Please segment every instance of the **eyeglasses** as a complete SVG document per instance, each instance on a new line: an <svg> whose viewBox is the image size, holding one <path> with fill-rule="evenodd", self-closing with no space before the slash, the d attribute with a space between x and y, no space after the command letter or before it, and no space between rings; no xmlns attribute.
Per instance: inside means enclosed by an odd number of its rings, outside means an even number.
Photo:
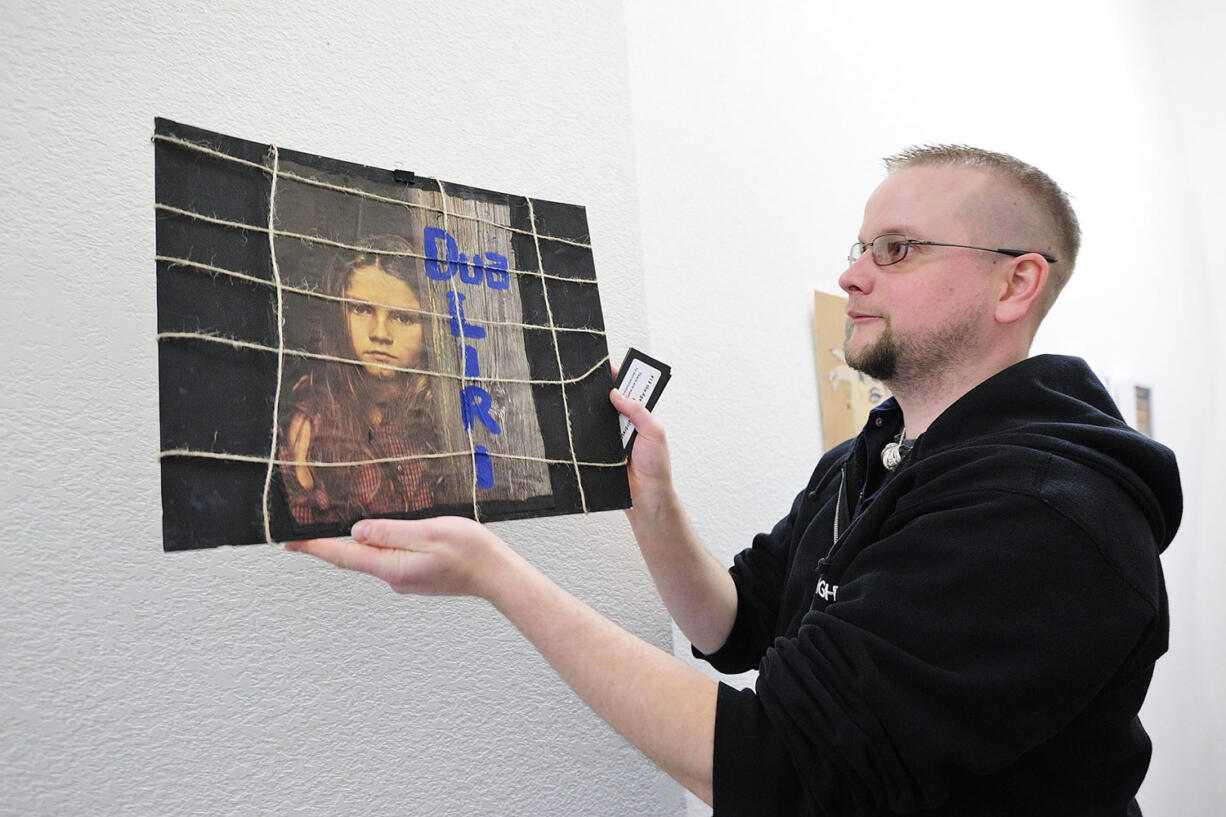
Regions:
<svg viewBox="0 0 1226 817"><path fill-rule="evenodd" d="M881 234L868 242L857 242L852 245L848 257L848 262L853 263L863 255L866 250L871 250L873 261L878 266L887 266L895 264L903 260L912 246L927 245L963 248L998 253L1013 257L1017 257L1033 253L1038 254L1050 263L1056 263L1057 259L1047 254L1030 251L1000 248L995 249L989 248L909 238L905 234Z"/></svg>

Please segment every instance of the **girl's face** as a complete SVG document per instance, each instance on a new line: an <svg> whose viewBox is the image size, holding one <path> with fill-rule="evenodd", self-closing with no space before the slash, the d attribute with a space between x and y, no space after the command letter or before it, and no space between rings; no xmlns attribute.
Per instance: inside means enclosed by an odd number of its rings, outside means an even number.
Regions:
<svg viewBox="0 0 1226 817"><path fill-rule="evenodd" d="M412 311L421 308L416 294L408 283L386 272L375 263L355 268L349 277L345 297L370 303L348 302L344 304L352 350L357 359L366 363L364 370L376 378L389 378L401 373L387 367L410 368L417 362L421 352L423 328L420 315Z"/></svg>

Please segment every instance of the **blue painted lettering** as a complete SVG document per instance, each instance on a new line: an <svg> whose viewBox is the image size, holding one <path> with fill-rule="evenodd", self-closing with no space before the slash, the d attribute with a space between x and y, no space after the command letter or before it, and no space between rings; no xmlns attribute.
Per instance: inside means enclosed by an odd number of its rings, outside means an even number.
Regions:
<svg viewBox="0 0 1226 817"><path fill-rule="evenodd" d="M472 385L463 387L461 394L461 400L462 420L466 429L471 431L476 420L480 420L485 427L494 435L501 434L500 426L490 415L490 409L492 405L492 399L487 391L478 386Z"/></svg>
<svg viewBox="0 0 1226 817"><path fill-rule="evenodd" d="M477 445L474 449L474 465L477 487L485 491L495 486L492 465L492 461L487 449L483 446Z"/></svg>
<svg viewBox="0 0 1226 817"><path fill-rule="evenodd" d="M459 277L462 282L470 284L480 284L484 277L485 270L480 252L474 252L471 261L471 266L465 264L465 259L464 254L460 254L459 259Z"/></svg>
<svg viewBox="0 0 1226 817"><path fill-rule="evenodd" d="M430 279L440 281L449 280L458 273L461 282L472 285L479 285L483 283L491 289L508 290L510 286L508 258L496 252L484 252L484 260L480 251L474 251L471 258L459 250L457 240L445 230L437 227L425 227L423 231L423 241L425 256L425 272Z"/></svg>
<svg viewBox="0 0 1226 817"><path fill-rule="evenodd" d="M490 289L499 290L508 290L510 286L510 278L508 270L508 259L503 255L493 252L486 252L485 256L487 263L485 268L487 285Z"/></svg>
<svg viewBox="0 0 1226 817"><path fill-rule="evenodd" d="M451 334L456 337L480 339L486 336L485 328L468 324L465 320L463 305L466 296L449 290L446 294L449 306L449 313L451 317L450 328Z"/></svg>
<svg viewBox="0 0 1226 817"><path fill-rule="evenodd" d="M480 369L477 355L477 351L472 345L465 345L465 352L464 375L467 378L476 378L480 376Z"/></svg>
<svg viewBox="0 0 1226 817"><path fill-rule="evenodd" d="M458 275L459 282L474 286L484 285L491 290L507 291L510 287L510 274L508 258L500 253L473 251L470 258L460 250L457 240L445 230L437 227L424 227L423 234L426 276L435 281L450 281ZM492 398L486 390L475 384L461 388L461 418L465 429L471 434L478 420L492 435L501 435L501 428L492 415ZM451 335L464 339L481 339L486 337L486 329L466 322L463 303L467 297L452 289L446 293L449 310ZM484 446L473 445L474 476L477 488L488 490L495 486L492 457ZM478 378L481 374L477 347L464 343L463 368L465 378Z"/></svg>
<svg viewBox="0 0 1226 817"><path fill-rule="evenodd" d="M425 270L427 277L433 280L446 280L450 278L459 270L462 257L455 239L443 229L435 227L425 227L423 233L423 240L425 252ZM439 240L444 243L443 256L439 255Z"/></svg>

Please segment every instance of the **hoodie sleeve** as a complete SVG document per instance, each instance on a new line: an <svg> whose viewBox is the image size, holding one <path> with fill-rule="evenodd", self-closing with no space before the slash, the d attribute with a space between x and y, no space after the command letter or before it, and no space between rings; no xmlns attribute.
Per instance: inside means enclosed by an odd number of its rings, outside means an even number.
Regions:
<svg viewBox="0 0 1226 817"><path fill-rule="evenodd" d="M756 668L777 632L781 602L784 598L790 563L794 554L798 530L816 513L816 506L830 499L821 495L832 479L837 483L837 466L850 446L850 440L826 453L815 469L806 488L797 495L788 514L768 532L755 535L751 546L737 555L730 570L737 592L737 615L725 644L714 653L704 654L692 646L693 656L708 661L718 671L727 674L744 672Z"/></svg>
<svg viewBox="0 0 1226 817"><path fill-rule="evenodd" d="M737 614L725 643L715 653L705 654L692 646L692 655L707 661L718 671L725 674L745 672L756 668L772 639L785 579L787 548L796 512L795 504L791 514L777 523L770 533L756 535L751 547L736 555L731 573L737 593Z"/></svg>
<svg viewBox="0 0 1226 817"><path fill-rule="evenodd" d="M714 801L716 817L765 814L874 814L885 810L908 813L942 804L952 774L988 775L1001 770L1069 724L1154 633L1157 602L1115 571L1092 532L1040 498L997 489L949 493L899 514L843 568L836 602L806 615L795 639L778 639L765 651L755 692L720 689L716 716ZM1142 523L1136 536L1150 535Z"/></svg>

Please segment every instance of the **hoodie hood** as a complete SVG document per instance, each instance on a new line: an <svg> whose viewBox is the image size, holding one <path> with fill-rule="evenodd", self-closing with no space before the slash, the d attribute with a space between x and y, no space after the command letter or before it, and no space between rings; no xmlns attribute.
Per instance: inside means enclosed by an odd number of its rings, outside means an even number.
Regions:
<svg viewBox="0 0 1226 817"><path fill-rule="evenodd" d="M1182 517L1182 491L1174 452L1128 426L1107 391L1082 358L1041 354L1015 364L976 386L939 416L917 442L911 456L916 461L946 451L975 447L990 439L993 445L1013 445L1042 450L1090 468L1121 486L1143 512L1161 552L1170 544ZM1001 417L999 408L1003 400L1011 407L1007 417Z"/></svg>

